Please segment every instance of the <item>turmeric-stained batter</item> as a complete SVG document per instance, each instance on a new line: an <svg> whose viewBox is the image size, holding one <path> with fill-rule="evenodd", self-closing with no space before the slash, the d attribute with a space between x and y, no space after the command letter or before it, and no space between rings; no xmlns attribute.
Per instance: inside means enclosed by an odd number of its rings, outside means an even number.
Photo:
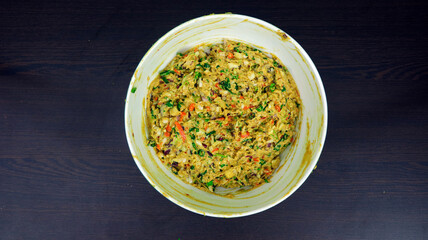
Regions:
<svg viewBox="0 0 428 240"><path fill-rule="evenodd" d="M158 157L182 180L199 188L213 192L217 186L228 188L247 186L256 186L268 181L280 162L279 155L292 141L301 102L294 80L286 68L275 57L271 58L261 51L243 43L224 40L221 44L199 46L184 53L179 53L150 85L148 97L149 101L148 109L150 118L149 125L150 132L149 145L155 147Z"/></svg>

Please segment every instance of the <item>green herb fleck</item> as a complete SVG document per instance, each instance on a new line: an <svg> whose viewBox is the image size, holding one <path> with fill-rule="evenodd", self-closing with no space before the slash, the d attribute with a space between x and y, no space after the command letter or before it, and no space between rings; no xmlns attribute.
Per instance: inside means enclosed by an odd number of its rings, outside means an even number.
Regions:
<svg viewBox="0 0 428 240"><path fill-rule="evenodd" d="M172 101L170 100L166 102L166 106L171 107L175 106L174 105Z"/></svg>
<svg viewBox="0 0 428 240"><path fill-rule="evenodd" d="M199 129L197 127L193 127L189 129L189 133L193 131L199 132Z"/></svg>
<svg viewBox="0 0 428 240"><path fill-rule="evenodd" d="M180 112L181 110L181 106L184 104L180 102L178 102L177 104L177 108Z"/></svg>
<svg viewBox="0 0 428 240"><path fill-rule="evenodd" d="M224 155L218 153L214 155L217 156L218 156L222 158L226 158L228 156Z"/></svg>
<svg viewBox="0 0 428 240"><path fill-rule="evenodd" d="M156 146L156 142L152 139L151 138L148 142L148 145L152 147L155 147Z"/></svg>
<svg viewBox="0 0 428 240"><path fill-rule="evenodd" d="M211 135L216 133L216 131L212 131L208 133L207 132L206 137L207 137Z"/></svg>
<svg viewBox="0 0 428 240"><path fill-rule="evenodd" d="M277 84L273 83L269 85L271 86L269 87L271 91L271 92L275 92L274 91L276 87L276 85Z"/></svg>
<svg viewBox="0 0 428 240"><path fill-rule="evenodd" d="M230 93L234 94L231 90L230 80L227 76L226 79L226 80L220 82L220 84L221 88L230 92Z"/></svg>
<svg viewBox="0 0 428 240"><path fill-rule="evenodd" d="M166 76L170 74L170 73L174 73L173 72L172 70L165 70L161 72L160 71L160 76Z"/></svg>
<svg viewBox="0 0 428 240"><path fill-rule="evenodd" d="M167 80L165 76L161 76L162 80L166 83L169 83L169 81Z"/></svg>
<svg viewBox="0 0 428 240"><path fill-rule="evenodd" d="M206 184L207 186L208 187L213 186L213 180L212 180Z"/></svg>
<svg viewBox="0 0 428 240"><path fill-rule="evenodd" d="M198 151L198 155L202 157L205 155L205 151L201 149L199 150Z"/></svg>
<svg viewBox="0 0 428 240"><path fill-rule="evenodd" d="M138 88L134 87L131 89L131 93L135 93L137 89Z"/></svg>

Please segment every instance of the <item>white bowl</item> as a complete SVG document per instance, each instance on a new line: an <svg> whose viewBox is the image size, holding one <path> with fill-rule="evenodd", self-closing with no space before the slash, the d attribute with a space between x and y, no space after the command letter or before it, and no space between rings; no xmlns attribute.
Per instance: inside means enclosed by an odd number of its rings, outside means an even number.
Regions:
<svg viewBox="0 0 428 240"><path fill-rule="evenodd" d="M321 79L317 70L310 58L300 45L287 34L278 28L266 22L252 17L234 14L219 14L205 16L191 20L180 25L167 33L154 44L140 62L132 78L128 91L125 107L125 125L127 140L133 157L137 165L150 184L168 199L182 207L193 212L209 216L220 217L234 217L250 215L263 211L274 206L289 197L307 178L315 166L321 153L326 135L327 125L327 103ZM146 107L146 97L150 83L178 52L182 52L196 45L203 43L220 41L225 38L237 40L257 47L278 57L292 74L299 90L302 102L301 112L297 134L294 142L281 156L282 161L280 166L272 177L271 182L246 192L241 191L235 192L234 197L225 197L211 193L205 192L183 182L161 163L152 148L147 146Z"/></svg>

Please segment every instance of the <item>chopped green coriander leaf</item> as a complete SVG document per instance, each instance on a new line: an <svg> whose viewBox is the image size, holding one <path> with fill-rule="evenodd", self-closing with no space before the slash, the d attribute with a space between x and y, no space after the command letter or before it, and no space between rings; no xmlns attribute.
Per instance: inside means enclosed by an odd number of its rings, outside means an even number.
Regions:
<svg viewBox="0 0 428 240"><path fill-rule="evenodd" d="M177 104L177 108L180 112L181 110L181 106L184 104L180 102L178 102Z"/></svg>
<svg viewBox="0 0 428 240"><path fill-rule="evenodd" d="M208 63L205 63L203 66L203 68L207 69L211 67L210 66Z"/></svg>
<svg viewBox="0 0 428 240"><path fill-rule="evenodd" d="M206 137L207 137L211 135L216 133L216 131L212 131L208 133L207 132Z"/></svg>
<svg viewBox="0 0 428 240"><path fill-rule="evenodd" d="M174 105L172 101L170 100L166 102L166 106L171 107L175 106Z"/></svg>
<svg viewBox="0 0 428 240"><path fill-rule="evenodd" d="M152 139L151 138L148 142L148 145L152 147L155 147L156 146L156 142Z"/></svg>
<svg viewBox="0 0 428 240"><path fill-rule="evenodd" d="M263 109L262 105L259 105L256 109L257 111L261 112Z"/></svg>
<svg viewBox="0 0 428 240"><path fill-rule="evenodd" d="M273 83L269 85L271 86L269 87L272 93L275 89L276 87L276 85L277 84Z"/></svg>
<svg viewBox="0 0 428 240"><path fill-rule="evenodd" d="M169 81L168 78L167 80L165 76L161 76L162 80L166 83L169 83Z"/></svg>
<svg viewBox="0 0 428 240"><path fill-rule="evenodd" d="M166 76L170 74L170 73L174 73L173 72L172 70L165 70L161 72L160 71L160 76Z"/></svg>
<svg viewBox="0 0 428 240"><path fill-rule="evenodd" d="M202 157L205 155L205 151L201 149L199 150L198 151L198 155Z"/></svg>
<svg viewBox="0 0 428 240"><path fill-rule="evenodd" d="M195 80L199 79L202 75L200 72L195 72Z"/></svg>
<svg viewBox="0 0 428 240"><path fill-rule="evenodd" d="M192 144L193 148L197 150L198 149L195 143L193 141Z"/></svg>
<svg viewBox="0 0 428 240"><path fill-rule="evenodd" d="M281 91L284 92L286 91L286 89L284 85Z"/></svg>
<svg viewBox="0 0 428 240"><path fill-rule="evenodd" d="M218 156L222 158L226 158L228 156L224 155L218 153L214 155L217 156Z"/></svg>
<svg viewBox="0 0 428 240"><path fill-rule="evenodd" d="M196 167L193 165L189 168L192 170Z"/></svg>
<svg viewBox="0 0 428 240"><path fill-rule="evenodd" d="M135 93L137 89L138 88L134 87L131 89L131 93Z"/></svg>
<svg viewBox="0 0 428 240"><path fill-rule="evenodd" d="M151 115L152 119L156 119L156 115L154 115L153 110L152 108L151 110Z"/></svg>
<svg viewBox="0 0 428 240"><path fill-rule="evenodd" d="M213 180L212 180L206 184L208 186L206 187L213 186Z"/></svg>

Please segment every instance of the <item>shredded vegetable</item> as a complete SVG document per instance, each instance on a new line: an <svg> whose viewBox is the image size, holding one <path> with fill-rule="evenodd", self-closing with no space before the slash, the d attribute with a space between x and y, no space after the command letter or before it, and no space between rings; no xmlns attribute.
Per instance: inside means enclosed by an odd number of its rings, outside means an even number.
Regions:
<svg viewBox="0 0 428 240"><path fill-rule="evenodd" d="M150 113L149 124L149 145L154 147L161 161L184 181L204 190L215 192L216 187L230 188L248 186L258 186L268 182L280 164L279 154L285 150L292 142L301 102L296 85L289 71L275 56L271 58L257 48L241 43L225 40L220 44L203 45L193 48L187 52L178 54L150 85L148 97L149 102L148 109Z"/></svg>

